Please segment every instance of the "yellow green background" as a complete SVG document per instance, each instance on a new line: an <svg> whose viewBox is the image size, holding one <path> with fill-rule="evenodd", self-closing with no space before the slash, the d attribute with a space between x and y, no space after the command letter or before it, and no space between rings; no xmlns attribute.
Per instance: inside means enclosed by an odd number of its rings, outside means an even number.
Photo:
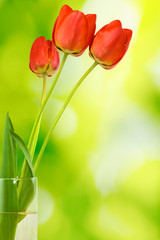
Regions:
<svg viewBox="0 0 160 240"><path fill-rule="evenodd" d="M77 92L56 128L49 142L37 173L39 181L39 240L49 239L60 240L160 240L160 234L160 99L160 4L158 0L96 0L80 1L70 0L66 1L44 0L0 0L0 162L2 157L4 123L6 112L9 112L16 131L27 143L33 122L39 107L42 87L42 80L35 76L29 69L29 56L31 46L35 38L44 35L47 39L51 39L53 25L62 5L67 3L74 9L82 10L86 13L97 13L97 30L104 25L115 19L120 19L124 27L133 29L133 37L128 51L125 57L114 69L107 71L98 66L90 75ZM37 154L45 136L56 114L74 85L93 62L88 55L88 50L79 58L69 57L53 94L46 108L36 152ZM53 77L47 79L48 89L53 81ZM18 157L22 157L20 151Z"/></svg>

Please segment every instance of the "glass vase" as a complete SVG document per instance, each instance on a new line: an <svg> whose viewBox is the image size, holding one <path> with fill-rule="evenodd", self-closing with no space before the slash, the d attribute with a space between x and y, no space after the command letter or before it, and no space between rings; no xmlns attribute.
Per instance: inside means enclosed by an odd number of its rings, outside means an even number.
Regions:
<svg viewBox="0 0 160 240"><path fill-rule="evenodd" d="M37 211L38 189L38 183L37 178L28 178L24 179L10 178L0 178L0 240L37 240Z"/></svg>

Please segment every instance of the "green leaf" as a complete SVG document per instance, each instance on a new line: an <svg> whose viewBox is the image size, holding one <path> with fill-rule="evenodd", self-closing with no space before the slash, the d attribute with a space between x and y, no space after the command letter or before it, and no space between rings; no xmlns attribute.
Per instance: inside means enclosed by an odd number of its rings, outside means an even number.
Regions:
<svg viewBox="0 0 160 240"><path fill-rule="evenodd" d="M16 152L16 146L15 141L11 135L10 132L10 130L14 131L12 123L9 117L9 116L7 112L5 123L4 143L3 154L1 170L0 178L13 178L17 177L17 169Z"/></svg>
<svg viewBox="0 0 160 240"><path fill-rule="evenodd" d="M11 135L10 130L14 131L12 123L9 117L8 113L7 112L5 123L4 144L2 163L0 178L1 176L0 183L0 239L7 240L14 240L18 221L18 200L17 185L16 181L17 173L16 149L16 145L15 141Z"/></svg>
<svg viewBox="0 0 160 240"><path fill-rule="evenodd" d="M15 174L16 172L15 176L17 177L17 151L16 144L15 140L11 137L12 152L13 154L13 160L15 167ZM14 133L14 130L12 122L9 116L9 120L8 118L9 122L10 130L12 130Z"/></svg>
<svg viewBox="0 0 160 240"><path fill-rule="evenodd" d="M18 187L18 192L20 188L19 197L19 211L21 212L25 212L31 203L33 201L36 189L35 190L34 182L28 180L28 177L33 177L35 176L32 163L31 157L28 149L25 143L24 142L14 131L10 130L10 132L12 136L24 154L25 158L26 163L27 161L27 166L28 166L25 173L24 180L21 180ZM24 215L19 215L18 222L19 222L24 219Z"/></svg>
<svg viewBox="0 0 160 240"><path fill-rule="evenodd" d="M10 130L11 134L15 141L18 145L24 154L26 160L31 173L32 178L33 177L35 176L33 168L32 162L29 151L26 145L22 139L21 140L20 136L17 135L14 131Z"/></svg>

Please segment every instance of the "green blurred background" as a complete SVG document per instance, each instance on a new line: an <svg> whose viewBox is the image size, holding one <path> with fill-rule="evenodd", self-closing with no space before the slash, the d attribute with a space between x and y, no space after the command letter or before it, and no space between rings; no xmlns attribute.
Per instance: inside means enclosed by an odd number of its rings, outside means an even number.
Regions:
<svg viewBox="0 0 160 240"><path fill-rule="evenodd" d="M6 112L9 111L16 131L27 143L33 122L39 107L42 87L42 80L35 76L29 69L29 55L31 46L35 38L43 35L50 40L54 22L62 5L67 3L74 9L82 10L86 13L97 13L97 30L105 24L115 19L120 19L124 27L133 29L133 38L129 49L124 59L114 69L107 71L98 66L90 75L77 92L56 128L49 142L37 173L39 180L39 240L49 239L60 240L160 240L160 234L160 100L160 4L158 0L94 0L82 1L70 0L66 1L44 0L0 0L0 162L2 157L4 123ZM47 106L43 120L36 153L37 154L50 125L71 89L81 76L93 62L88 56L88 49L80 58L69 57L55 90ZM48 79L47 85L50 86L54 77ZM22 157L20 151L18 157Z"/></svg>

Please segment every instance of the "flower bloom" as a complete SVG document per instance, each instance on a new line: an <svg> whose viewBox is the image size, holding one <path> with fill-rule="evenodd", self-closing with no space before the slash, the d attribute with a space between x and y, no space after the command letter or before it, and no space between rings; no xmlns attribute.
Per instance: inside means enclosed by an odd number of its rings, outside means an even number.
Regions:
<svg viewBox="0 0 160 240"><path fill-rule="evenodd" d="M94 36L96 25L96 15L94 14L88 14L86 15L78 10L74 11L67 5L64 5L61 9L59 14L54 25L53 32L52 37L53 35L53 41L57 49L66 53L76 56L80 56L90 44L92 41Z"/></svg>
<svg viewBox="0 0 160 240"><path fill-rule="evenodd" d="M132 35L132 30L128 29L122 29L122 25L120 21L116 20L106 25L98 31L94 38L92 43L90 46L90 56L99 64L104 68L106 69L110 69L116 66L117 63L122 59L128 48Z"/></svg>
<svg viewBox="0 0 160 240"><path fill-rule="evenodd" d="M31 49L30 56L30 61L29 66L32 72L36 74L38 77L43 78L44 73L45 74L49 77L51 77L56 71L58 69L60 60L59 59L59 54L56 50L54 44L53 46L53 42L49 40L47 41L44 36L40 36L42 37L38 37L34 42Z"/></svg>

